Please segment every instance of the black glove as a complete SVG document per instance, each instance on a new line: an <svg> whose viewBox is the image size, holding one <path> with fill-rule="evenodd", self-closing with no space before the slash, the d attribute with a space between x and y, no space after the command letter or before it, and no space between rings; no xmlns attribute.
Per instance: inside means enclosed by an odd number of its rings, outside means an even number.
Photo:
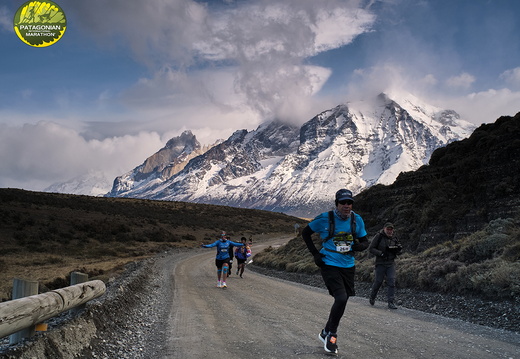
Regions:
<svg viewBox="0 0 520 359"><path fill-rule="evenodd" d="M321 253L317 252L319 253L317 253L313 255L315 264L319 267L321 268L321 267L325 266L325 264L323 260L323 257L325 257L325 255Z"/></svg>

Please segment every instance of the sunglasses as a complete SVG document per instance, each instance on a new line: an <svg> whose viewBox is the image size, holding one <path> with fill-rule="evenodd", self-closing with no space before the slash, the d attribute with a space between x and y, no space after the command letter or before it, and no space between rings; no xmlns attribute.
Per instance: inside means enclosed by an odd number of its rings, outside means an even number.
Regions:
<svg viewBox="0 0 520 359"><path fill-rule="evenodd" d="M341 200L343 201L338 201L339 204L344 205L352 205L353 203L353 201L351 200Z"/></svg>

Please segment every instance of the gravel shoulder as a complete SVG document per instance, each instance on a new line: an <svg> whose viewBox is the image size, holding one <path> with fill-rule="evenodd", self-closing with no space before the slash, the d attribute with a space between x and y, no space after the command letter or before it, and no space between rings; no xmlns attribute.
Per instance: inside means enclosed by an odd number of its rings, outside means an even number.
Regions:
<svg viewBox="0 0 520 359"><path fill-rule="evenodd" d="M458 319L471 323L504 330L520 333L520 297L515 301L492 301L474 297L449 294L418 291L406 288L397 288L396 293L396 302L399 306L424 312L439 315L444 317ZM325 288L320 274L293 273L269 269L250 265L249 269L265 275L279 278L320 288ZM371 288L371 283L361 282L356 282L356 297L368 300ZM376 299L384 304L386 300L386 288L382 286Z"/></svg>
<svg viewBox="0 0 520 359"><path fill-rule="evenodd" d="M36 358L41 357L64 358L160 358L179 357L173 352L180 352L181 348L165 347L165 343L170 342L180 335L172 326L179 325L175 317L175 304L172 300L177 284L173 272L176 264L194 255L193 250L165 252L151 259L128 265L124 274L109 281L105 295L88 303L86 309L76 316L66 313L49 321L49 330L19 344L8 346L8 338L0 339L0 358ZM404 312L412 318L417 315L412 309L438 315L430 317L432 322L446 318L459 319L462 327L468 322L499 330L491 331L504 338L517 339L520 326L519 303L484 301L480 299L420 292L399 289L397 293L399 306L403 307L396 311L384 310L382 318L395 315L396 321L401 321L397 312ZM309 288L313 287L323 296L323 284L319 275L309 275L274 271L251 265L245 270L275 278L283 283L294 282ZM370 287L370 283L356 283L357 297L351 299L353 309L357 305L369 307L365 301ZM381 288L379 301L373 309L377 311L384 308L384 288ZM365 342L372 338L359 337L359 354L366 353ZM245 298L230 297L231 307L247 299L247 294ZM292 353L288 356L304 357L308 352ZM276 325L275 318L267 318L267 325ZM253 345L252 339L242 341L245 347ZM314 342L309 353L316 357ZM192 323L194 332L201 328ZM245 332L254 330L249 328L241 328ZM466 331L474 330L475 326L469 327ZM211 280L213 284L213 273L211 269ZM370 330L378 331L376 326ZM202 305L211 305L206 301ZM281 295L279 302L284 302ZM389 323L378 323L383 326ZM520 346L517 354L520 356ZM313 322L312 316L308 321Z"/></svg>

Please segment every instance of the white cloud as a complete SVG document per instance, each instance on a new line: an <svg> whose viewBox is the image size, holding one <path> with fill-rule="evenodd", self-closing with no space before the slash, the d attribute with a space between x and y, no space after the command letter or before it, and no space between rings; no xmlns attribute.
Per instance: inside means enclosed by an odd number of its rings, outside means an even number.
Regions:
<svg viewBox="0 0 520 359"><path fill-rule="evenodd" d="M321 52L341 47L352 42L354 38L361 34L369 31L375 20L375 15L361 9L356 9L344 7L338 7L334 9L323 9L318 12L316 24L313 27L316 34L315 47L315 52Z"/></svg>
<svg viewBox="0 0 520 359"><path fill-rule="evenodd" d="M520 91L515 92L508 89L502 89L498 90L492 89L471 94L461 97L445 99L445 103L455 110L466 119L477 124L494 122L501 116L513 116L520 111Z"/></svg>
<svg viewBox="0 0 520 359"><path fill-rule="evenodd" d="M2 167L0 178L0 187L14 187L37 190L42 190L54 182L64 181L92 170L102 171L109 177L113 178L133 168L144 161L149 156L161 148L165 143L157 133L142 132L135 136L124 136L105 139L101 141L95 140L86 140L74 130L49 122L40 122L33 125L27 124L22 127L11 127L4 125L0 125L0 160Z"/></svg>
<svg viewBox="0 0 520 359"><path fill-rule="evenodd" d="M157 67L168 61L175 61L178 66L187 66L193 63L192 44L207 35L205 24L208 15L205 5L189 0L156 0L152 2L135 0L112 0L108 6L104 0L91 0L87 2L75 2L67 5L67 14L73 16L77 26L82 26L82 33L91 35L96 41L109 47L117 44L118 48L129 48L137 59L151 67Z"/></svg>
<svg viewBox="0 0 520 359"><path fill-rule="evenodd" d="M450 94L445 91L440 83L438 87L433 76L428 75L421 81L416 81L412 70L393 64L385 64L364 69L356 69L355 74L355 80L349 85L347 99L369 98L381 92L393 92L406 91L413 94L427 102L440 108L455 110L464 119L477 125L494 122L500 115L513 116L520 111L520 91L513 91L509 89L490 89L483 91L459 95ZM471 82L471 75L468 79L464 74L458 77L463 81L454 81L460 84Z"/></svg>
<svg viewBox="0 0 520 359"><path fill-rule="evenodd" d="M429 74L425 76L421 79L421 81L422 83L427 86L433 86L437 84L439 82L433 74Z"/></svg>
<svg viewBox="0 0 520 359"><path fill-rule="evenodd" d="M314 107L312 97L321 87L331 74L329 69L307 66L303 63L307 57L348 44L357 36L370 30L376 18L371 13L356 6L357 1L329 1L291 0L283 1L267 0L242 2L210 12L207 7L193 1L185 0L144 2L140 1L118 0L112 1L110 5L112 11L108 14L99 14L97 5L105 2L99 0L92 0L87 4L77 3L73 5L85 26L85 30L94 31L97 39L119 38L128 43L139 60L152 66L153 75L142 79L124 95L125 102L132 101L133 107L153 105L163 107L166 113L180 102L184 108L205 96L203 104L210 102L222 110L244 112L246 106L264 119L276 118L292 121L304 121L299 116L307 116ZM200 64L208 68L204 73L210 81L201 81L201 73L195 70ZM210 83L224 73L227 78L220 83Z"/></svg>
<svg viewBox="0 0 520 359"><path fill-rule="evenodd" d="M451 77L446 80L446 83L449 87L456 88L468 89L475 81L475 77L467 73L463 73L459 75Z"/></svg>
<svg viewBox="0 0 520 359"><path fill-rule="evenodd" d="M293 122L304 121L300 116L307 115L313 106L304 106L312 103L312 95L318 91L331 74L330 70L323 68L304 66L303 61L306 57L348 44L358 35L368 31L374 20L374 16L364 10L354 8L343 2L288 1L284 2L270 1L252 2L245 6L211 19L209 26L212 35L198 44L198 51L205 57L232 61L237 67L236 90L243 94L247 104L264 118L268 119L274 117Z"/></svg>
<svg viewBox="0 0 520 359"><path fill-rule="evenodd" d="M515 67L517 68L507 70L503 72L500 76L501 80L502 79L508 84L516 88L520 88L520 67Z"/></svg>
<svg viewBox="0 0 520 359"><path fill-rule="evenodd" d="M409 80L406 69L405 69L398 65L388 63L384 63L368 68L354 70L354 77L350 84L349 84L346 97L350 100L356 100L373 97L382 92L389 91L396 89L410 89L410 83L413 83Z"/></svg>
<svg viewBox="0 0 520 359"><path fill-rule="evenodd" d="M3 31L10 32L14 33L13 24L13 19L12 15L9 10L5 7L1 6L3 7L0 7L0 31Z"/></svg>

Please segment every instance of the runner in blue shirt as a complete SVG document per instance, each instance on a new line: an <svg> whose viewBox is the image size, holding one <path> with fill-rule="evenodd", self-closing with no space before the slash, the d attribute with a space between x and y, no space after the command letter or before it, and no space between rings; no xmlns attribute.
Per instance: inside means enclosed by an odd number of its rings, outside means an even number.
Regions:
<svg viewBox="0 0 520 359"><path fill-rule="evenodd" d="M229 268L230 258L229 251L229 247L232 245L239 247L244 245L243 243L239 243L230 241L228 236L223 232L218 240L211 244L202 244L201 246L204 248L208 248L217 247L217 251L215 263L217 268L217 276L218 278L217 287L222 288L227 288L226 280Z"/></svg>
<svg viewBox="0 0 520 359"><path fill-rule="evenodd" d="M351 190L342 189L336 192L335 200L336 210L320 214L303 229L302 236L310 252L314 258L315 264L319 267L326 286L329 292L334 298L334 302L331 308L328 320L324 328L320 333L318 337L323 343L326 352L336 354L338 350L337 342L337 328L346 308L348 298L355 295L354 284L355 266L354 251L361 251L367 249L369 245L363 219L351 210L354 202ZM322 247L319 252L312 241L312 233L319 233L322 243Z"/></svg>

